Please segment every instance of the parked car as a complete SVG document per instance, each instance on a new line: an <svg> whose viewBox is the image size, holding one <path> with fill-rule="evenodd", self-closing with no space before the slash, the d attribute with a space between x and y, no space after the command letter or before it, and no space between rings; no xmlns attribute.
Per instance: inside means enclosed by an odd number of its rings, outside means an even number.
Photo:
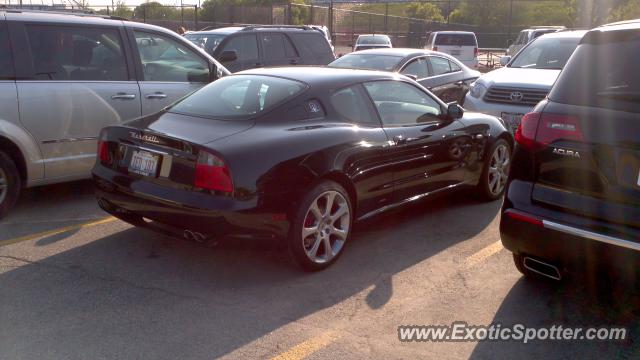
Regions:
<svg viewBox="0 0 640 360"><path fill-rule="evenodd" d="M232 72L261 67L299 65L326 65L335 59L332 48L323 31L308 26L264 25L255 25L242 27L228 27L188 33L184 37L200 46L209 54L218 60Z"/></svg>
<svg viewBox="0 0 640 360"><path fill-rule="evenodd" d="M352 48L353 52L363 50L385 48L393 48L392 43L390 38L388 35L380 34L360 34L357 38L355 43Z"/></svg>
<svg viewBox="0 0 640 360"><path fill-rule="evenodd" d="M506 54L509 56L514 56L527 44L538 37L542 35L559 31L567 29L563 26L542 26L538 27L534 27L520 31L515 41L508 48Z"/></svg>
<svg viewBox="0 0 640 360"><path fill-rule="evenodd" d="M466 109L502 117L512 130L516 130L522 117L527 113L539 102L545 98L569 58L586 31L564 31L541 36L530 43L512 59L507 56L504 61L508 65L483 75L475 82L471 84L464 103Z"/></svg>
<svg viewBox="0 0 640 360"><path fill-rule="evenodd" d="M101 128L154 113L202 86L229 73L224 67L191 43L173 32L159 27L133 22L111 19L107 17L0 9L0 217L4 216L15 202L22 188L90 177L90 169L95 161L97 138Z"/></svg>
<svg viewBox="0 0 640 360"><path fill-rule="evenodd" d="M463 103L469 84L477 79L481 75L478 71L470 69L458 60L446 54L426 50L395 48L392 49L384 49L366 50L348 54L330 63L328 67L369 69L396 72L409 76L428 89L445 102L457 101Z"/></svg>
<svg viewBox="0 0 640 360"><path fill-rule="evenodd" d="M640 60L640 20L598 27L588 32L581 41L547 98L524 117L516 135L517 142L511 175L501 217L500 231L503 245L513 253L516 267L526 275L541 275L559 280L566 272L590 270L602 273L617 267L637 277L640 243L640 73L636 68Z"/></svg>
<svg viewBox="0 0 640 360"><path fill-rule="evenodd" d="M424 48L429 50L442 52L450 55L461 61L462 63L471 68L476 68L478 65L478 53L479 55L478 42L475 33L463 31L439 31L437 32L431 32L428 37Z"/></svg>
<svg viewBox="0 0 640 360"><path fill-rule="evenodd" d="M308 270L321 270L335 261L348 241L353 222L437 194L469 187L488 200L501 198L506 181L513 139L499 118L481 114L465 113L457 104L447 105L411 79L387 72L313 67L284 67L246 71L219 80L155 115L102 130L99 147L100 156L93 170L99 204L104 210L125 221L201 242L220 236L283 239L299 265Z"/></svg>

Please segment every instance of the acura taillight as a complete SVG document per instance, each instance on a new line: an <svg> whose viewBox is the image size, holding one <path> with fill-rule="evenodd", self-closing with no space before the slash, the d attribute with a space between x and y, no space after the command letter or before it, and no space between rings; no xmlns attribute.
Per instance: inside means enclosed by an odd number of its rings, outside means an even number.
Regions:
<svg viewBox="0 0 640 360"><path fill-rule="evenodd" d="M523 117L515 135L516 142L526 149L533 151L537 151L558 140L583 141L583 134L580 125L579 119L573 116L554 114L533 112L527 114Z"/></svg>
<svg viewBox="0 0 640 360"><path fill-rule="evenodd" d="M195 186L199 188L229 193L233 192L233 185L229 168L223 160L217 156L205 151L200 151L197 160L195 175Z"/></svg>
<svg viewBox="0 0 640 360"><path fill-rule="evenodd" d="M109 144L107 140L107 134L106 130L102 130L99 137L98 142L98 157L101 163L108 165L112 163L111 153L109 149Z"/></svg>

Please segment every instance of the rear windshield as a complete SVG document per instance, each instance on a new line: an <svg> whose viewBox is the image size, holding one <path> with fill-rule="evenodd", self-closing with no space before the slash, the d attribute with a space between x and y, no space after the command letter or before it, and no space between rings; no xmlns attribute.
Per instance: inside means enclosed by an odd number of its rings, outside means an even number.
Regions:
<svg viewBox="0 0 640 360"><path fill-rule="evenodd" d="M351 68L368 69L388 71L393 70L403 57L398 56L367 54L355 54L344 55L328 65L331 67L344 68Z"/></svg>
<svg viewBox="0 0 640 360"><path fill-rule="evenodd" d="M551 69L562 69L571 55L574 51L580 39L579 37L568 38L548 37L540 37L531 43L518 54L509 66L513 68Z"/></svg>
<svg viewBox="0 0 640 360"><path fill-rule="evenodd" d="M451 45L452 46L477 46L477 42L476 37L472 34L438 34L435 41L435 45L447 46Z"/></svg>
<svg viewBox="0 0 640 360"><path fill-rule="evenodd" d="M386 36L360 36L357 40L357 44L389 44L390 42L390 38Z"/></svg>
<svg viewBox="0 0 640 360"><path fill-rule="evenodd" d="M549 96L551 100L562 103L584 106L591 106L631 112L640 112L640 72L637 67L640 62L640 31L633 40L580 45L562 73Z"/></svg>
<svg viewBox="0 0 640 360"><path fill-rule="evenodd" d="M301 93L307 87L302 82L268 76L252 75L235 75L222 78L193 93L176 104L171 108L170 112L199 117L227 120L244 120L252 118Z"/></svg>

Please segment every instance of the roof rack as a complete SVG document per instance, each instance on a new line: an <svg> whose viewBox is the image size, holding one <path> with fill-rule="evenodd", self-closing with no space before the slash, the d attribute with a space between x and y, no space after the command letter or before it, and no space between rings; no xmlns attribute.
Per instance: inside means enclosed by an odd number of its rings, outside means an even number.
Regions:
<svg viewBox="0 0 640 360"><path fill-rule="evenodd" d="M306 25L249 25L242 29L242 31L246 31L263 28L289 28L293 29L310 30L316 30Z"/></svg>
<svg viewBox="0 0 640 360"><path fill-rule="evenodd" d="M4 5L0 5L0 11L5 11L11 13L29 13L50 14L69 15L85 17L97 17L105 19L128 21L129 19L117 16L109 15L96 14L93 10L69 9L57 8L50 10L33 10L29 9L12 7Z"/></svg>

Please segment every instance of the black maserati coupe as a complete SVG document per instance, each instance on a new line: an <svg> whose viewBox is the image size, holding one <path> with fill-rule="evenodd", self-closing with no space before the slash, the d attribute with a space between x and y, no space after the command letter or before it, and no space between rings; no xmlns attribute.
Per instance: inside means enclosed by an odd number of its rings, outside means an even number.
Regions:
<svg viewBox="0 0 640 360"><path fill-rule="evenodd" d="M282 239L299 265L307 270L319 270L327 267L342 254L354 222L433 195L461 188L472 188L485 199L494 200L502 196L510 163L513 138L499 118L467 112L455 103L447 105L419 84L402 75L378 71L306 67L251 69L217 80L159 113L117 126L105 127L100 136L97 161L93 171L98 202L104 210L127 222L202 242L221 236Z"/></svg>

